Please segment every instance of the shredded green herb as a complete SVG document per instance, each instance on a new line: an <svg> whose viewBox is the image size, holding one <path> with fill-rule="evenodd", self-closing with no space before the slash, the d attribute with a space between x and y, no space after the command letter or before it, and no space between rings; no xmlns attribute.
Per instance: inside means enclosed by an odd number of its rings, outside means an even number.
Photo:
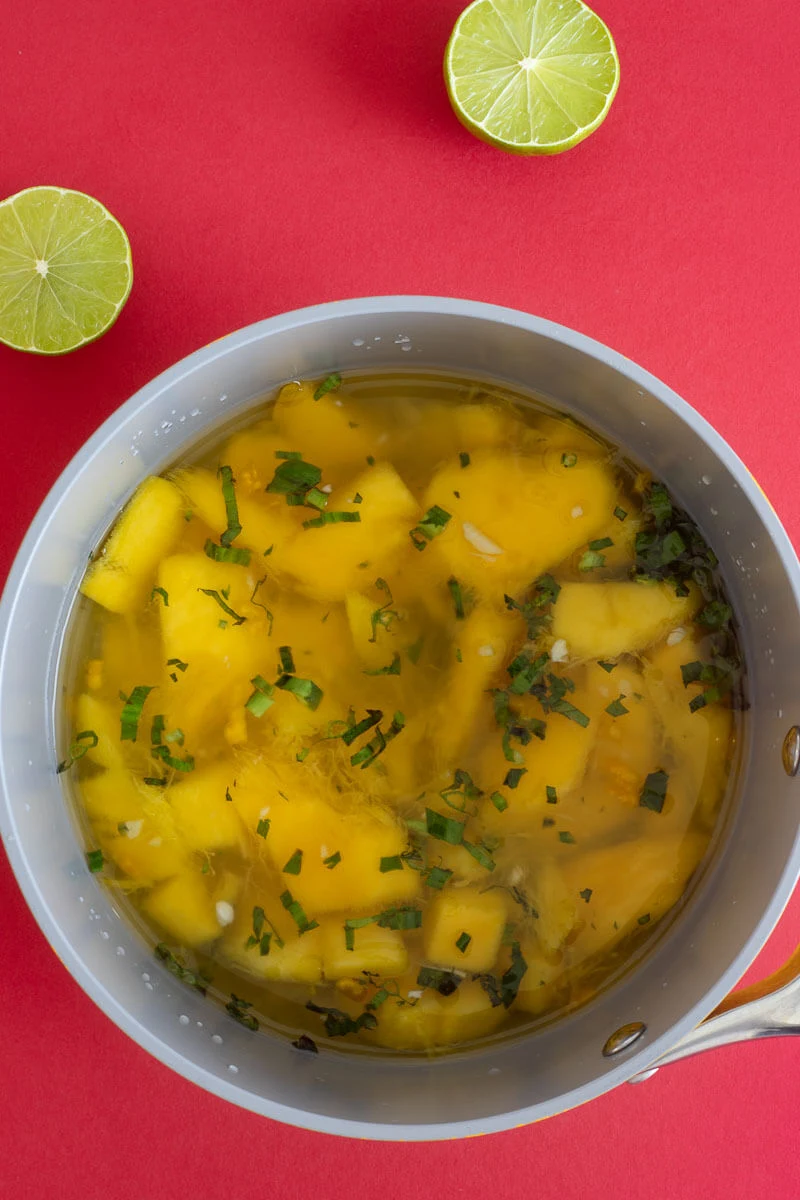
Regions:
<svg viewBox="0 0 800 1200"><path fill-rule="evenodd" d="M605 566L606 559L604 554L591 550L587 550L581 557L578 563L578 569L585 573Z"/></svg>
<svg viewBox="0 0 800 1200"><path fill-rule="evenodd" d="M617 717L628 714L630 710L623 704L624 696L621 694L605 708L606 712L613 717Z"/></svg>
<svg viewBox="0 0 800 1200"><path fill-rule="evenodd" d="M340 852L337 851L323 859L323 865L330 870L334 869L341 861L342 856Z"/></svg>
<svg viewBox="0 0 800 1200"><path fill-rule="evenodd" d="M392 659L391 663L386 666L375 669L366 669L362 672L369 676L392 675L401 675L401 658L399 652L395 652Z"/></svg>
<svg viewBox="0 0 800 1200"><path fill-rule="evenodd" d="M56 774L61 773L68 769L78 761L90 750L96 747L100 741L94 730L85 730L76 734L70 745L67 758L59 763L56 768Z"/></svg>
<svg viewBox="0 0 800 1200"><path fill-rule="evenodd" d="M202 995L206 995L206 980L193 971L186 968L182 960L169 949L165 943L161 942L154 947L154 954L175 977L195 990Z"/></svg>
<svg viewBox="0 0 800 1200"><path fill-rule="evenodd" d="M490 799L497 811L502 812L506 810L508 806L508 801L501 793L496 791L490 795Z"/></svg>
<svg viewBox="0 0 800 1200"><path fill-rule="evenodd" d="M295 851L282 869L282 873L296 875L300 874L302 868L303 850L298 848Z"/></svg>
<svg viewBox="0 0 800 1200"><path fill-rule="evenodd" d="M250 681L255 689L246 702L245 707L254 717L259 718L274 704L274 687L260 675L256 675Z"/></svg>
<svg viewBox="0 0 800 1200"><path fill-rule="evenodd" d="M403 861L400 855L381 857L379 868L381 873L386 873L403 869Z"/></svg>
<svg viewBox="0 0 800 1200"><path fill-rule="evenodd" d="M342 376L338 373L332 373L326 377L322 383L318 386L313 395L313 399L316 401L320 400L326 394L337 391L342 386Z"/></svg>
<svg viewBox="0 0 800 1200"><path fill-rule="evenodd" d="M134 688L128 697L124 699L124 703L121 715L121 727L120 740L128 740L136 742L138 733L138 726L144 704L149 694L154 689L150 686L140 685Z"/></svg>
<svg viewBox="0 0 800 1200"><path fill-rule="evenodd" d="M575 844L576 840L572 833L568 831L559 831L558 835L559 841L565 844Z"/></svg>
<svg viewBox="0 0 800 1200"><path fill-rule="evenodd" d="M612 672L618 664L614 662L598 660L598 666L608 673Z"/></svg>
<svg viewBox="0 0 800 1200"><path fill-rule="evenodd" d="M550 785L546 785L546 802L549 804L555 804L558 802L557 789Z"/></svg>
<svg viewBox="0 0 800 1200"><path fill-rule="evenodd" d="M647 913L640 916L637 920L638 925L645 925L650 922L651 917L651 913Z"/></svg>
<svg viewBox="0 0 800 1200"><path fill-rule="evenodd" d="M169 607L169 599L167 591L162 587L154 587L151 592L151 600L155 600L156 596L160 596L165 607Z"/></svg>
<svg viewBox="0 0 800 1200"><path fill-rule="evenodd" d="M468 467L470 464L470 453L461 451L459 454L459 459L462 469Z"/></svg>
<svg viewBox="0 0 800 1200"><path fill-rule="evenodd" d="M564 452L561 456L561 464L566 468L572 468L577 464L578 456L573 452Z"/></svg>
<svg viewBox="0 0 800 1200"><path fill-rule="evenodd" d="M211 539L206 539L204 550L205 554L214 561L237 564L247 567L250 563L251 552L247 549L215 544Z"/></svg>
<svg viewBox="0 0 800 1200"><path fill-rule="evenodd" d="M362 1028L373 1029L378 1025L377 1019L372 1012L364 1010L355 1020L345 1013L333 1007L320 1006L309 1000L305 1005L308 1010L324 1016L325 1033L330 1037L344 1036L351 1033L358 1033Z"/></svg>
<svg viewBox="0 0 800 1200"><path fill-rule="evenodd" d="M268 636L272 636L273 623L274 619L272 612L266 605L255 599L259 589L266 581L268 576L265 576L256 582L250 597L250 603L255 606L263 609L269 624Z"/></svg>
<svg viewBox="0 0 800 1200"><path fill-rule="evenodd" d="M428 886L436 890L441 890L454 873L451 869L435 866L428 869L424 876L424 883Z"/></svg>
<svg viewBox="0 0 800 1200"><path fill-rule="evenodd" d="M287 910L297 926L298 930L301 935L319 926L316 920L309 920L299 902L294 899L290 891L286 890L281 894L280 899L282 905Z"/></svg>
<svg viewBox="0 0 800 1200"><path fill-rule="evenodd" d="M504 780L504 786L513 789L517 788L522 777L527 772L527 768L510 768L507 773Z"/></svg>
<svg viewBox="0 0 800 1200"><path fill-rule="evenodd" d="M226 1011L240 1024L246 1028L254 1032L259 1029L259 1021L253 1014L247 1011L252 1007L252 1003L241 998L231 992L231 998L225 1006Z"/></svg>
<svg viewBox="0 0 800 1200"><path fill-rule="evenodd" d="M491 855L485 843L477 844L470 843L465 838L462 842L464 849L485 869L489 871L495 870L496 864Z"/></svg>
<svg viewBox="0 0 800 1200"><path fill-rule="evenodd" d="M466 617L465 608L464 597L461 584L453 575L447 580L447 586L450 592L454 606L456 618L462 620Z"/></svg>
<svg viewBox="0 0 800 1200"><path fill-rule="evenodd" d="M432 989L444 996L452 995L463 980L463 976L451 970L422 965L419 970L416 983L419 987Z"/></svg>
<svg viewBox="0 0 800 1200"><path fill-rule="evenodd" d="M361 514L357 512L347 511L327 511L320 514L318 517L307 520L302 523L304 529L318 528L329 524L342 523L361 523Z"/></svg>
<svg viewBox="0 0 800 1200"><path fill-rule="evenodd" d="M391 724L384 734L379 725L376 730L376 736L366 745L352 755L349 762L354 766L360 766L362 770L372 764L378 756L382 754L391 741L405 728L405 715L401 712L395 712Z"/></svg>
<svg viewBox="0 0 800 1200"><path fill-rule="evenodd" d="M426 807L426 828L428 835L435 839L454 845L462 845L465 823Z"/></svg>
<svg viewBox="0 0 800 1200"><path fill-rule="evenodd" d="M267 818L260 818L256 827L256 834L264 839L268 836L271 824L271 820Z"/></svg>
<svg viewBox="0 0 800 1200"><path fill-rule="evenodd" d="M220 592L214 589L198 588L197 590L213 599L228 616L232 618L234 625L238 626L245 622L247 618L236 613L226 602Z"/></svg>
<svg viewBox="0 0 800 1200"><path fill-rule="evenodd" d="M230 466L222 465L218 469L226 511L227 527L220 537L220 541L223 547L229 547L234 540L238 537L242 529L239 519L237 502L235 492L235 482Z"/></svg>
<svg viewBox="0 0 800 1200"><path fill-rule="evenodd" d="M428 543L441 534L451 519L451 514L437 505L433 505L425 514L419 524L410 531L410 537L416 549L423 551Z"/></svg>
<svg viewBox="0 0 800 1200"><path fill-rule="evenodd" d="M593 889L589 888L585 888L579 892L579 895L582 900L588 904L590 900L593 893Z"/></svg>
<svg viewBox="0 0 800 1200"><path fill-rule="evenodd" d="M657 813L661 813L664 807L669 777L667 773L662 770L648 774L641 792L639 801L639 805Z"/></svg>
<svg viewBox="0 0 800 1200"><path fill-rule="evenodd" d="M465 953L472 940L471 935L463 930L455 942L456 948L463 954Z"/></svg>
<svg viewBox="0 0 800 1200"><path fill-rule="evenodd" d="M98 873L103 869L104 861L102 850L96 849L86 853L86 862L91 873Z"/></svg>
<svg viewBox="0 0 800 1200"><path fill-rule="evenodd" d="M613 516L621 522L623 522L627 518L628 514L627 511L618 506L613 510Z"/></svg>

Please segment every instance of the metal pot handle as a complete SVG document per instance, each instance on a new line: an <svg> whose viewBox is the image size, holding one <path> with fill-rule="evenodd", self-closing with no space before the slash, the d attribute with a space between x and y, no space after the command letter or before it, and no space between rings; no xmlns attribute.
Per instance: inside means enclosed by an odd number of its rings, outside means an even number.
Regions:
<svg viewBox="0 0 800 1200"><path fill-rule="evenodd" d="M650 1068L634 1076L629 1082L640 1083L652 1077L660 1067L701 1052L734 1043L769 1037L800 1034L800 945L784 965L764 980L728 995L710 1015Z"/></svg>

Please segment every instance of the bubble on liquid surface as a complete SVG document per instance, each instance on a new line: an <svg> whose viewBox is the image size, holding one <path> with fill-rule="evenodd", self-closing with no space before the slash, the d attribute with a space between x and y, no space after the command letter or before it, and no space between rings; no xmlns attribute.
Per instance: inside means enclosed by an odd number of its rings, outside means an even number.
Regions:
<svg viewBox="0 0 800 1200"><path fill-rule="evenodd" d="M212 1042L219 1045L223 1043L223 1038L218 1034L214 1034L210 1037Z"/></svg>
<svg viewBox="0 0 800 1200"><path fill-rule="evenodd" d="M181 1025L186 1026L190 1024L190 1018L185 1014L180 1014L178 1020Z"/></svg>
<svg viewBox="0 0 800 1200"><path fill-rule="evenodd" d="M116 946L116 954L121 957L125 956L126 952L125 948L121 946Z"/></svg>
<svg viewBox="0 0 800 1200"><path fill-rule="evenodd" d="M238 1073L239 1069L235 1064L228 1064L228 1071L234 1074Z"/></svg>
<svg viewBox="0 0 800 1200"><path fill-rule="evenodd" d="M710 485L712 481L710 476L706 474L701 476L701 482L706 486Z"/></svg>
<svg viewBox="0 0 800 1200"><path fill-rule="evenodd" d="M365 339L358 337L352 340L352 346L359 348L365 346Z"/></svg>

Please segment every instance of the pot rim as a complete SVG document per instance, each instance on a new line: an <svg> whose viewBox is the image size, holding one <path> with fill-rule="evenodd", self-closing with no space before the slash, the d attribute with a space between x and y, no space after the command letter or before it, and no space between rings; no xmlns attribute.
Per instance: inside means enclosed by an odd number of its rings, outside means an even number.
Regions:
<svg viewBox="0 0 800 1200"><path fill-rule="evenodd" d="M740 458L707 420L664 383L620 353L565 326L514 309L478 301L430 296L396 295L333 301L272 316L244 327L189 354L144 385L112 413L77 451L46 495L28 529L11 566L0 602L0 689L1 693L11 619L22 596L28 563L63 495L114 429L145 410L153 400L215 358L235 353L240 347L287 329L313 325L322 318L431 313L511 325L553 340L600 361L647 390L696 432L731 474L756 511L777 552L800 609L800 565L786 531L766 495ZM519 1127L539 1118L533 1105L476 1122L464 1120L415 1125L349 1120L306 1111L263 1098L202 1068L157 1036L114 999L85 966L42 895L17 831L3 759L0 755L0 834L24 898L55 953L79 985L115 1024L157 1059L213 1094L272 1119L314 1131L375 1140L443 1140ZM749 938L712 988L666 1033L626 1059L619 1067L564 1095L560 1112L601 1095L643 1070L669 1050L714 1008L741 978L766 941L784 909L800 876L800 834L772 896Z"/></svg>

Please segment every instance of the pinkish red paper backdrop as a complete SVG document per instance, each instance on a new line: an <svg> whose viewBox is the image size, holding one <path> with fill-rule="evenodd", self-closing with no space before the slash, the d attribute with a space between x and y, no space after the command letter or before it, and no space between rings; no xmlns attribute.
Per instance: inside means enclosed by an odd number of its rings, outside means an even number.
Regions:
<svg viewBox="0 0 800 1200"><path fill-rule="evenodd" d="M441 82L441 56L461 0L307 0L144 3L140 0L32 0L4 6L0 41L0 197L37 183L79 188L97 196L122 220L132 239L136 276L132 297L116 327L102 341L62 360L36 359L0 347L2 441L0 575L56 474L97 424L150 377L202 344L256 319L306 304L372 293L433 293L495 301L560 321L613 346L663 378L715 424L757 476L799 544L798 391L800 200L797 154L800 102L796 69L800 8L782 3L758 14L746 0L597 0L617 42L622 64L621 88L606 125L586 143L555 159L518 160L477 142L454 121ZM2 858L0 877L0 1200L158 1200L162 1197L423 1200L494 1195L505 1199L744 1200L800 1197L800 1041L786 1040L726 1050L668 1068L643 1087L628 1087L539 1126L465 1142L413 1147L348 1142L282 1127L228 1106L173 1075L125 1038L83 995L46 946ZM761 970L777 965L799 939L800 903L796 898L759 962Z"/></svg>

